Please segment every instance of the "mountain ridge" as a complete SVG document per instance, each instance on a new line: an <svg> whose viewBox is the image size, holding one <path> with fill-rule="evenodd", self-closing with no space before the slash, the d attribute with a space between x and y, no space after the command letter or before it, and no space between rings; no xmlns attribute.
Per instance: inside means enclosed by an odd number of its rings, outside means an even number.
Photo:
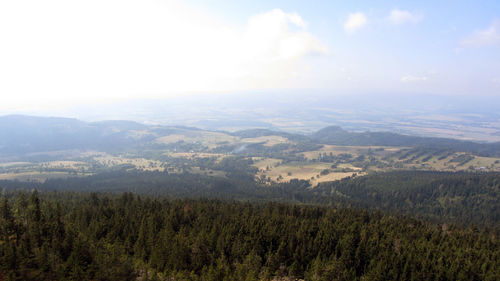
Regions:
<svg viewBox="0 0 500 281"><path fill-rule="evenodd" d="M9 154L72 149L95 149L118 150L130 147L136 148L150 145L155 138L175 134L181 131L206 132L214 132L196 128L181 126L148 125L126 120L106 120L94 122L86 122L74 118L56 117L45 117L21 115L0 116L0 154ZM319 144L325 144L355 146L421 146L472 152L484 156L500 155L500 142L484 143L447 138L427 137L407 135L381 131L352 132L345 130L339 126L328 126L309 135L255 128L233 132L216 131L225 134L245 138L268 136L278 136L299 142L313 142Z"/></svg>

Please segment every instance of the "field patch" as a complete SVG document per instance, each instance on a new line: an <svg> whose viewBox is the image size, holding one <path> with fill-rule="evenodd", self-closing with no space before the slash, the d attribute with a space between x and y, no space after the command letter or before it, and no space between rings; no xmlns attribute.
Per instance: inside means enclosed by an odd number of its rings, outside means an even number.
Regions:
<svg viewBox="0 0 500 281"><path fill-rule="evenodd" d="M66 178L72 176L74 176L74 174L66 172L39 172L31 171L31 172L9 173L4 173L0 174L0 180L10 180L29 181L45 182L47 179L60 178Z"/></svg>
<svg viewBox="0 0 500 281"><path fill-rule="evenodd" d="M254 162L253 166L257 167L260 170L272 169L280 163L283 161L280 159L268 158L258 157L254 157L252 158Z"/></svg>
<svg viewBox="0 0 500 281"><path fill-rule="evenodd" d="M287 138L280 136L260 136L262 137L248 138L244 138L240 140L244 143L263 143L264 146L270 147L278 144L291 143Z"/></svg>
<svg viewBox="0 0 500 281"><path fill-rule="evenodd" d="M299 162L295 163L279 164L279 162L274 162L278 165L267 165L271 161L267 162L264 159L253 165L259 166L259 171L256 175L256 178L262 182L288 182L294 179L305 180L309 180L314 187L319 183L322 182L338 180L355 175L361 175L360 168L355 167L348 165L343 165L342 167L332 168L330 163L316 163L308 164ZM264 164L266 164L266 168L264 168ZM267 167L271 167L268 170Z"/></svg>
<svg viewBox="0 0 500 281"><path fill-rule="evenodd" d="M133 166L137 169L147 171L164 171L165 167L164 162L142 158L128 158L116 156L106 155L108 156L103 156L95 157L94 160L101 165L108 167L112 167L125 165L129 165Z"/></svg>
<svg viewBox="0 0 500 281"><path fill-rule="evenodd" d="M199 144L204 146L211 150L221 144L228 143L234 143L240 140L239 138L223 133L219 132L199 131L191 131L181 134L174 134L157 138L155 142L162 144L171 144L176 143L182 141L188 143Z"/></svg>

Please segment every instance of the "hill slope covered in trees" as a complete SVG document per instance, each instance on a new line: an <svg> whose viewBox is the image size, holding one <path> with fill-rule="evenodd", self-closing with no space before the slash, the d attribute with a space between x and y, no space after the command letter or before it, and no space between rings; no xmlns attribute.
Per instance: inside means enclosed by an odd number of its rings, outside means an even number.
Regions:
<svg viewBox="0 0 500 281"><path fill-rule="evenodd" d="M460 228L448 225L435 225L414 219L346 209L291 205L274 203L262 204L236 203L207 200L174 200L140 198L129 193L118 196L87 195L76 193L56 193L41 197L36 192L29 194L21 193L2 198L0 206L0 278L12 280L135 280L138 276L143 280L267 280L275 277L291 277L312 280L497 280L500 276L500 250L498 237L489 229Z"/></svg>

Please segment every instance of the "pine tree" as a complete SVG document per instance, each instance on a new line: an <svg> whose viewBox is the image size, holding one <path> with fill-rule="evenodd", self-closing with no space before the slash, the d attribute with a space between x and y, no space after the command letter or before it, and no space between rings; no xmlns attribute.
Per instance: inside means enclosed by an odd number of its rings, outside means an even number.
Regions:
<svg viewBox="0 0 500 281"><path fill-rule="evenodd" d="M16 232L15 222L13 214L7 197L4 195L1 200L0 207L0 233L1 237L0 239L2 239L6 241L10 240L10 236Z"/></svg>

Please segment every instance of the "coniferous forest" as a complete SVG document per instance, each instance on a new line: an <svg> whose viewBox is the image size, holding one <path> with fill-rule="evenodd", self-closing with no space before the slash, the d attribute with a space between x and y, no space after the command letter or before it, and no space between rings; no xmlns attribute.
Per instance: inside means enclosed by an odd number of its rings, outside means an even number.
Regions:
<svg viewBox="0 0 500 281"><path fill-rule="evenodd" d="M371 211L342 208L292 204L225 201L213 199L173 199L134 195L128 192L120 194L31 191L6 193L1 199L0 280L273 280L451 280L500 280L500 253L498 229L471 226L461 227L450 224L435 224L403 216Z"/></svg>

